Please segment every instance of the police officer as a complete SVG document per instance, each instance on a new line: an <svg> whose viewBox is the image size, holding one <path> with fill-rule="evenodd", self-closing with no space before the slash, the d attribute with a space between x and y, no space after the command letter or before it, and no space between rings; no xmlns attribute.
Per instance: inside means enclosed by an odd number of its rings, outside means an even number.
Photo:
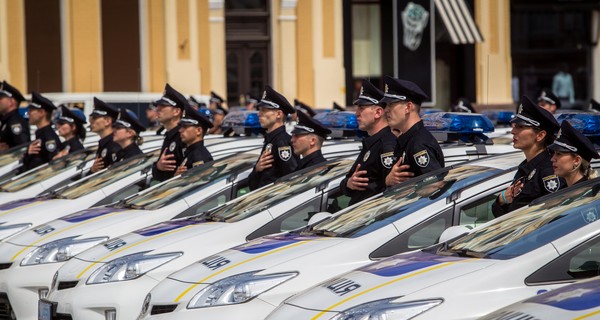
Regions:
<svg viewBox="0 0 600 320"><path fill-rule="evenodd" d="M353 204L372 196L385 190L385 179L397 157L395 153L396 137L392 132L385 117L385 112L380 102L384 94L367 80L363 80L359 98L353 102L358 107L355 112L360 130L366 131L370 136L362 140L362 149L352 167L340 185L342 193L352 198L349 204Z"/></svg>
<svg viewBox="0 0 600 320"><path fill-rule="evenodd" d="M297 110L303 111L303 112L311 117L313 117L317 114L316 113L311 107L304 103L296 99L294 99L294 108Z"/></svg>
<svg viewBox="0 0 600 320"><path fill-rule="evenodd" d="M90 130L100 136L100 140L98 142L98 147L95 160L90 171L92 173L99 171L109 166L114 163L117 157L117 153L121 148L118 144L113 141L113 124L118 116L118 109L95 97L94 98L94 108L90 115Z"/></svg>
<svg viewBox="0 0 600 320"><path fill-rule="evenodd" d="M546 147L553 142L555 133L559 130L559 125L551 113L537 105L527 97L523 96L516 116L510 121L512 125L513 143L514 148L523 150L526 160L520 164L511 185L498 196L492 207L493 215L498 217L528 204L533 200L544 195L557 191L566 184L554 174L551 160L551 154Z"/></svg>
<svg viewBox="0 0 600 320"><path fill-rule="evenodd" d="M153 176L153 180L160 181L164 181L174 176L176 170L181 164L183 160L183 147L179 132L179 125L183 112L184 108L191 108L187 99L180 93L173 88L167 83L162 97L153 103L157 106L159 120L166 131L165 138L161 150L161 155L158 161L153 166L152 172Z"/></svg>
<svg viewBox="0 0 600 320"><path fill-rule="evenodd" d="M346 109L337 103L335 102L333 102L332 109L334 111L346 111Z"/></svg>
<svg viewBox="0 0 600 320"><path fill-rule="evenodd" d="M143 154L139 146L142 142L140 135L140 132L146 130L145 126L141 123L136 115L131 110L120 108L118 117L113 126L113 141L118 144L122 148L117 153L115 162L121 161Z"/></svg>
<svg viewBox="0 0 600 320"><path fill-rule="evenodd" d="M456 105L452 107L452 111L455 112L471 113L475 113L476 112L469 100L470 99L464 98L466 97L462 97L460 98L459 98Z"/></svg>
<svg viewBox="0 0 600 320"><path fill-rule="evenodd" d="M224 133L222 127L222 125L224 118L227 114L227 110L223 107L224 99L213 91L210 91L211 97L209 101L209 108L213 114L213 127L209 130L209 134L220 134Z"/></svg>
<svg viewBox="0 0 600 320"><path fill-rule="evenodd" d="M386 89L382 102L386 104L386 115L389 125L400 132L397 141L396 152L399 158L386 178L386 186L393 186L413 176L417 176L444 167L444 157L438 142L424 126L419 114L421 103L429 97L413 82L386 76L384 80Z"/></svg>
<svg viewBox="0 0 600 320"><path fill-rule="evenodd" d="M19 91L4 80L0 85L0 150L6 150L15 146L29 142L31 140L28 121L21 117L18 110L20 103L25 100L25 99Z"/></svg>
<svg viewBox="0 0 600 320"><path fill-rule="evenodd" d="M538 105L553 114L561 107L561 102L559 98L554 94L550 91L546 90L542 90L539 97L538 98Z"/></svg>
<svg viewBox="0 0 600 320"><path fill-rule="evenodd" d="M200 112L191 108L186 108L184 115L180 122L179 132L182 143L186 146L184 150L184 159L178 168L176 174L180 174L192 168L213 160L211 155L204 145L204 137L208 130L212 125L209 119Z"/></svg>
<svg viewBox="0 0 600 320"><path fill-rule="evenodd" d="M29 144L28 148L23 157L23 165L20 172L25 172L46 163L50 162L59 150L63 148L58 136L52 128L51 123L52 113L57 107L48 99L36 92L32 92L32 101L28 108L30 125L34 125L38 128L35 133L36 139Z"/></svg>
<svg viewBox="0 0 600 320"><path fill-rule="evenodd" d="M148 120L148 124L147 129L151 131L157 131L161 128L161 124L158 120L158 116L157 107L153 104L151 104L147 107L146 112L146 116Z"/></svg>
<svg viewBox="0 0 600 320"><path fill-rule="evenodd" d="M331 130L322 125L319 121L312 118L298 109L297 114L299 122L292 131L292 135L291 142L295 155L302 156L298 163L297 171L326 161L321 152L322 144L330 133L331 135Z"/></svg>
<svg viewBox="0 0 600 320"><path fill-rule="evenodd" d="M64 140L62 144L63 146L61 150L57 153L53 159L67 155L70 153L84 149L82 142L85 138L86 134L86 130L84 126L86 122L85 115L78 109L72 110L61 104L60 108L61 112L59 117L56 121L56 127L59 134Z"/></svg>
<svg viewBox="0 0 600 320"><path fill-rule="evenodd" d="M244 103L247 111L249 111L256 110L256 106L259 101L259 99L252 94L250 93L246 93L244 97Z"/></svg>
<svg viewBox="0 0 600 320"><path fill-rule="evenodd" d="M254 190L275 181L278 178L295 171L298 160L291 145L291 138L285 129L285 122L287 115L294 112L294 108L289 103L287 99L267 85L262 98L258 104L259 112L259 121L262 128L266 129L266 133L261 155L249 177L249 184L250 190Z"/></svg>

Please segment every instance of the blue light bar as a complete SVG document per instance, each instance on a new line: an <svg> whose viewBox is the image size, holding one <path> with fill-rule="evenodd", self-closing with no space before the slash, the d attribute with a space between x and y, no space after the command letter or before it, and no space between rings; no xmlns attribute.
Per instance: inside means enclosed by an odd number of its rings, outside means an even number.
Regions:
<svg viewBox="0 0 600 320"><path fill-rule="evenodd" d="M22 107L18 108L19 113L22 118L27 119L29 118L28 112L28 108L24 107L25 108Z"/></svg>
<svg viewBox="0 0 600 320"><path fill-rule="evenodd" d="M493 123L500 125L506 125L510 124L510 120L515 117L515 115L514 111L504 110L486 110L482 112L482 114L488 117L492 122Z"/></svg>
<svg viewBox="0 0 600 320"><path fill-rule="evenodd" d="M344 137L363 136L365 133L359 130L356 116L353 112L343 111L333 111L329 112L318 113L314 118L319 121L325 126L332 130L331 137Z"/></svg>
<svg viewBox="0 0 600 320"><path fill-rule="evenodd" d="M433 132L447 132L463 134L481 134L494 131L494 127L491 121L487 117L482 114L467 113L439 112L437 113L433 113L427 114L422 117L426 128Z"/></svg>
<svg viewBox="0 0 600 320"><path fill-rule="evenodd" d="M569 122L576 130L578 130L587 136L600 136L600 114L590 113L585 113L577 112L575 113L562 113L555 116L559 123L565 120Z"/></svg>
<svg viewBox="0 0 600 320"><path fill-rule="evenodd" d="M213 115L210 109L204 108L199 108L198 111L201 114L205 116L212 122L213 120Z"/></svg>
<svg viewBox="0 0 600 320"><path fill-rule="evenodd" d="M235 133L239 134L252 135L258 135L262 129L260 123L258 119L258 111L231 111L224 117L222 126L225 130L232 129Z"/></svg>

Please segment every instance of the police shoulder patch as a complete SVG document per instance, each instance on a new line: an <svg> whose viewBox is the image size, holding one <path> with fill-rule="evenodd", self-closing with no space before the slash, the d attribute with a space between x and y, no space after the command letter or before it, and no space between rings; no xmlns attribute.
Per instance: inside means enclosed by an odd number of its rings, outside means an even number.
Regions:
<svg viewBox="0 0 600 320"><path fill-rule="evenodd" d="M397 159L393 152L389 152L380 155L381 159L381 163L385 168L390 169L392 169L391 168Z"/></svg>
<svg viewBox="0 0 600 320"><path fill-rule="evenodd" d="M414 154L413 157L416 163L419 167L423 167L423 168L427 167L430 161L430 157L427 150L423 150Z"/></svg>
<svg viewBox="0 0 600 320"><path fill-rule="evenodd" d="M57 146L55 140L49 140L45 142L45 146L47 151L51 152L55 151Z"/></svg>
<svg viewBox="0 0 600 320"><path fill-rule="evenodd" d="M284 161L288 161L291 157L291 147L289 146L278 147L278 152L280 159Z"/></svg>
<svg viewBox="0 0 600 320"><path fill-rule="evenodd" d="M557 191L560 187L560 182L559 178L555 175L550 175L542 178L545 189L549 192L553 192Z"/></svg>
<svg viewBox="0 0 600 320"><path fill-rule="evenodd" d="M16 135L22 134L21 133L23 128L22 128L21 124L18 123L16 124L11 125L11 131Z"/></svg>

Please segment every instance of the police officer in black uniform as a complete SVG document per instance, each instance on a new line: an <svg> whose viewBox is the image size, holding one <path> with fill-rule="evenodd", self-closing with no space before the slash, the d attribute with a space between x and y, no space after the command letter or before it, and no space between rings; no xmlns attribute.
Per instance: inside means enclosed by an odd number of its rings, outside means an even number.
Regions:
<svg viewBox="0 0 600 320"><path fill-rule="evenodd" d="M159 120L166 130L165 138L161 150L161 155L158 161L152 167L153 180L160 181L164 181L174 176L177 168L181 165L184 157L183 152L183 146L179 132L179 123L185 108L191 108L188 101L183 95L173 88L167 83L162 97L153 103L157 106L159 116Z"/></svg>
<svg viewBox="0 0 600 320"><path fill-rule="evenodd" d="M510 121L512 125L513 143L514 148L522 150L527 158L519 166L511 185L499 195L492 207L493 214L497 217L529 204L533 200L547 194L557 191L565 185L564 181L555 175L551 161L551 155L547 148L554 140L554 135L559 129L559 125L551 113L535 104L524 95L518 108L518 114Z"/></svg>
<svg viewBox="0 0 600 320"><path fill-rule="evenodd" d="M352 198L349 204L353 204L372 196L385 190L385 179L397 157L395 153L396 137L392 132L386 119L384 108L380 102L384 94L367 80L363 80L359 98L353 102L357 105L356 116L360 129L367 132L369 136L362 141L362 149L352 167L340 185L342 193Z"/></svg>
<svg viewBox="0 0 600 320"><path fill-rule="evenodd" d="M27 143L31 141L28 121L20 116L18 109L21 102L25 100L25 99L19 91L4 80L0 85L0 150L6 150L15 146Z"/></svg>
<svg viewBox="0 0 600 320"><path fill-rule="evenodd" d="M98 142L98 147L95 160L89 173L93 173L99 171L109 166L114 163L117 157L117 153L121 148L118 144L113 141L113 125L118 116L118 109L111 105L106 103L98 98L94 97L94 108L90 115L90 128L92 132L96 133L100 136L100 140Z"/></svg>
<svg viewBox="0 0 600 320"><path fill-rule="evenodd" d="M259 112L259 121L262 128L266 129L266 133L261 155L249 177L249 184L250 190L254 190L266 185L287 174L294 172L297 166L298 160L291 145L291 136L286 132L285 123L288 114L295 112L294 108L290 104L287 99L267 85L262 98L258 104Z"/></svg>
<svg viewBox="0 0 600 320"><path fill-rule="evenodd" d="M32 92L32 98L31 103L28 108L29 116L29 121L31 125L35 125L37 129L35 133L36 139L29 144L28 148L23 157L23 164L21 171L22 173L46 163L50 162L59 150L63 148L58 136L51 125L52 113L57 107L48 99L36 92Z"/></svg>
<svg viewBox="0 0 600 320"><path fill-rule="evenodd" d="M321 149L323 143L329 134L331 134L331 130L327 128L317 120L312 118L303 111L297 110L297 114L299 122L292 131L292 136L291 141L294 152L297 156L302 156L298 163L297 171L326 161L322 154Z"/></svg>
<svg viewBox="0 0 600 320"><path fill-rule="evenodd" d="M204 137L208 130L212 125L209 119L202 113L192 108L186 108L184 115L180 122L180 127L179 132L182 143L186 146L184 150L184 159L175 174L180 174L187 170L213 160L212 156L204 145Z"/></svg>
<svg viewBox="0 0 600 320"><path fill-rule="evenodd" d="M304 103L296 99L294 99L294 106L296 110L298 110L302 111L311 117L313 117L317 114L316 113L311 107Z"/></svg>
<svg viewBox="0 0 600 320"><path fill-rule="evenodd" d="M140 132L146 130L146 128L139 120L135 113L130 110L124 108L120 108L118 117L113 126L113 141L118 144L122 148L117 153L115 162L119 162L133 157L139 155L144 154L139 147L142 141L140 137Z"/></svg>
<svg viewBox="0 0 600 320"><path fill-rule="evenodd" d="M537 105L553 114L556 113L557 110L561 108L561 102L560 100L555 94L548 90L545 89L541 91L540 95L537 100L538 101Z"/></svg>
<svg viewBox="0 0 600 320"><path fill-rule="evenodd" d="M60 109L60 115L56 122L56 127L60 135L66 140L62 142L63 148L57 153L56 157L61 157L73 152L85 149L82 143L86 135L85 123L87 123L84 114L79 109L72 110L61 104ZM63 129L62 126L69 126ZM62 131L66 129L69 131Z"/></svg>
<svg viewBox="0 0 600 320"><path fill-rule="evenodd" d="M438 142L424 126L419 114L421 103L429 97L413 82L386 76L384 80L386 88L382 102L386 104L386 115L389 125L400 132L397 139L396 152L399 158L386 179L386 186L393 186L413 176L418 176L442 168L445 164L443 154Z"/></svg>

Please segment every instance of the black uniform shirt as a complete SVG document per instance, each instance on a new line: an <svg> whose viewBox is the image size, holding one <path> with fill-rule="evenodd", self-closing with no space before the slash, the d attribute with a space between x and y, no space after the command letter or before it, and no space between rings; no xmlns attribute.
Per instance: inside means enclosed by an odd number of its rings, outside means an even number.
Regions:
<svg viewBox="0 0 600 320"><path fill-rule="evenodd" d="M557 191L566 185L563 179L555 176L551 161L551 156L549 152L544 151L528 162L525 160L519 166L512 183L514 184L517 180L521 179L523 183L523 187L520 193L513 199L512 203L501 205L497 199L493 204L492 209L494 216L498 217L519 208L527 205L532 201L544 195Z"/></svg>
<svg viewBox="0 0 600 320"><path fill-rule="evenodd" d="M317 150L303 158L299 160L298 165L296 171L315 165L326 161L326 160L323 156L321 150Z"/></svg>
<svg viewBox="0 0 600 320"><path fill-rule="evenodd" d="M291 144L291 137L286 131L285 124L269 133L266 134L261 154L263 153L268 146L270 146L274 161L271 167L266 169L261 172L256 172L256 168L254 168L249 177L249 184L250 190L254 190L270 183L283 176L295 171L298 160L296 154L295 156Z"/></svg>
<svg viewBox="0 0 600 320"><path fill-rule="evenodd" d="M351 198L350 204L353 204L386 190L385 179L396 160L398 155L394 152L396 145L396 137L392 132L390 128L386 126L374 135L362 140L362 149L345 179L341 182L340 187L343 193ZM347 181L355 172L359 163L361 166L359 170L366 170L367 174L363 177L370 178L365 191L359 191L346 188Z"/></svg>
<svg viewBox="0 0 600 320"><path fill-rule="evenodd" d="M116 161L117 157L117 153L122 149L117 143L113 141L113 135L111 134L99 140L98 145L96 156L101 158L103 162L105 168L109 166Z"/></svg>
<svg viewBox="0 0 600 320"><path fill-rule="evenodd" d="M1 118L0 123L1 123L0 130L0 142L4 142L11 148L18 145L24 144L30 141L30 133L28 121L22 118L17 110L13 110Z"/></svg>
<svg viewBox="0 0 600 320"><path fill-rule="evenodd" d="M116 158L115 162L118 162L129 159L135 156L144 154L143 153L137 143L132 143L125 148L120 149L116 154Z"/></svg>
<svg viewBox="0 0 600 320"><path fill-rule="evenodd" d="M63 150L68 147L69 149L69 153L72 153L76 151L83 150L84 148L83 144L81 142L78 137L74 137L70 139L65 141L62 143L63 147L61 150Z"/></svg>
<svg viewBox="0 0 600 320"><path fill-rule="evenodd" d="M40 147L41 147L39 154L28 154L26 151L23 160L23 166L20 172L24 172L41 165L50 162L57 152L62 149L62 145L58 136L50 124L44 127L37 129L35 133L36 139L41 141Z"/></svg>
<svg viewBox="0 0 600 320"><path fill-rule="evenodd" d="M204 141L203 140L193 144L186 148L185 148L183 164L185 164L186 168L189 169L214 160L210 153L204 145Z"/></svg>
<svg viewBox="0 0 600 320"><path fill-rule="evenodd" d="M176 127L166 132L162 147L161 148L161 157L165 150L167 150L167 154L172 154L174 155L175 165L177 168L182 162L184 157L183 154L183 145L180 137L179 130L180 126L178 124ZM161 181L161 182L169 179L173 177L175 173L175 170L171 171L162 171L157 168L157 163L155 162L152 168L153 180Z"/></svg>
<svg viewBox="0 0 600 320"><path fill-rule="evenodd" d="M417 176L445 167L444 156L438 142L429 131L425 128L422 120L413 125L407 132L400 135L397 140L396 152L399 157L403 157L403 164L407 164L411 167L407 170L412 172Z"/></svg>

